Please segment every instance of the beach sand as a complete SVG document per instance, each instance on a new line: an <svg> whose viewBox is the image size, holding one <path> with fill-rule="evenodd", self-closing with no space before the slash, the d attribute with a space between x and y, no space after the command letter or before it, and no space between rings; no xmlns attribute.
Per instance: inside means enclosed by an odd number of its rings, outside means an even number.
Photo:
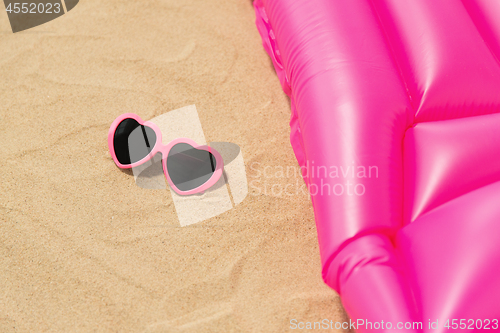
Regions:
<svg viewBox="0 0 500 333"><path fill-rule="evenodd" d="M348 320L338 295L323 283L312 206L307 194L300 190L303 182L298 174L281 174L279 170L298 167L289 142L289 102L282 90L258 34L251 2L246 0L153 1L83 0L71 11L55 20L24 32L12 34L5 11L0 12L0 150L1 154L0 213L0 332L292 332L290 321ZM169 190L147 190L136 185L132 174L116 168L108 151L107 134L111 122L121 113L134 112L146 120L191 104L196 105L207 141L226 141L239 145L245 161L250 190L244 201L225 213L193 225L180 227ZM287 185L291 196L282 192Z"/></svg>

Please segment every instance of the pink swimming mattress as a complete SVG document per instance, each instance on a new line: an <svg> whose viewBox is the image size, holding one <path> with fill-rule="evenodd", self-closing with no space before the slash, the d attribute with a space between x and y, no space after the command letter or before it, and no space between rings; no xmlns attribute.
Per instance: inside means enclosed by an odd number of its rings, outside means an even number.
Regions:
<svg viewBox="0 0 500 333"><path fill-rule="evenodd" d="M257 26L284 90L291 100L291 143L311 194L318 234L324 281L339 293L346 310L358 332L378 331L441 332L457 329L468 331L499 329L500 305L500 0L255 0Z"/></svg>

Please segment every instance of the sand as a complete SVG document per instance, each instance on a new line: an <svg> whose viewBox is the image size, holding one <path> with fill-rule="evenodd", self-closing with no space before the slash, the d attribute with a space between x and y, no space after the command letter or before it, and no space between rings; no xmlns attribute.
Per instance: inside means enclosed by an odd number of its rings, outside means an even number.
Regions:
<svg viewBox="0 0 500 333"><path fill-rule="evenodd" d="M298 190L303 182L297 174L281 174L279 170L297 166L289 141L289 102L282 90L256 30L251 2L246 0L118 1L83 0L69 13L55 20L24 32L12 34L3 8L0 14L0 143L2 180L0 186L0 332L286 332L291 330L290 319L302 322L324 320L343 321L347 318L337 294L323 283L312 206L307 194ZM145 120L191 104L196 105L207 141L227 141L240 145L251 189L244 201L225 213L193 225L180 227L169 190L145 190L137 186L131 173L122 171L115 166L108 151L107 134L110 123L121 113L135 112ZM281 191L288 185L290 196Z"/></svg>

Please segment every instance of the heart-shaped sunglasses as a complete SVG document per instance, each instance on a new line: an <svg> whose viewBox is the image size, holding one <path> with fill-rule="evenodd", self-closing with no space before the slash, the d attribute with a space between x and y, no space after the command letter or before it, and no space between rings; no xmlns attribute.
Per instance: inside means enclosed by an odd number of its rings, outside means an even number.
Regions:
<svg viewBox="0 0 500 333"><path fill-rule="evenodd" d="M158 152L162 154L162 162L164 173L171 188L180 195L188 195L203 192L219 180L223 172L223 160L220 154L214 149L206 145L200 146L190 139L186 138L177 138L166 145L162 144L162 134L159 128L152 122L144 122L137 114L127 113L116 118L109 129L108 138L108 144L111 155L117 166L121 168L132 168L143 164L151 159Z"/></svg>

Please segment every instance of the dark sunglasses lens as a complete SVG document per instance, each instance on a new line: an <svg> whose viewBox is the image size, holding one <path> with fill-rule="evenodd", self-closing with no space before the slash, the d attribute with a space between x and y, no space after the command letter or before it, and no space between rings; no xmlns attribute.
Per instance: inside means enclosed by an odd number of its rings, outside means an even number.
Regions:
<svg viewBox="0 0 500 333"><path fill-rule="evenodd" d="M119 162L124 165L128 165L139 161L148 155L153 148L156 142L156 135L153 129L147 126L140 125L135 119L127 118L122 121L117 127L114 134L113 144L114 146L115 154Z"/></svg>
<svg viewBox="0 0 500 333"><path fill-rule="evenodd" d="M196 188L207 182L211 177L215 171L216 167L216 160L213 154L205 150L199 150L186 143L178 143L171 148L167 158L167 169L170 178L176 187L182 191L188 191Z"/></svg>

